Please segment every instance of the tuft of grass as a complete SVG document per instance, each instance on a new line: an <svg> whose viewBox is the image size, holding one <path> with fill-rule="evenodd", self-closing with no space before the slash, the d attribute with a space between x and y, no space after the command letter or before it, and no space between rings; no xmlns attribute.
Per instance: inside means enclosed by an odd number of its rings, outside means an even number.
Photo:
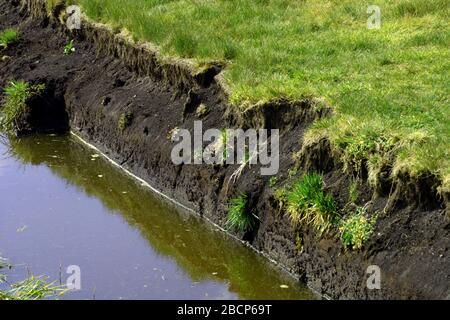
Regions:
<svg viewBox="0 0 450 320"><path fill-rule="evenodd" d="M373 215L372 218L368 218L366 214L366 209L363 207L358 207L355 212L352 213L347 217L341 221L341 225L339 229L341 233L341 240L344 247L349 247L354 250L358 250L362 248L364 244L370 237L373 232L375 223L376 223L377 215Z"/></svg>
<svg viewBox="0 0 450 320"><path fill-rule="evenodd" d="M304 223L313 227L319 236L328 231L332 225L336 223L339 217L337 205L332 196L324 193L323 189L324 185L323 178L320 174L314 172L305 175L295 182L291 188L286 192L286 210L291 220L295 224Z"/></svg>
<svg viewBox="0 0 450 320"><path fill-rule="evenodd" d="M46 277L32 275L22 281L10 285L6 280L6 275L0 272L0 284L6 283L7 287L0 291L0 300L40 300L48 298L56 298L64 294L68 291L66 287L56 285L55 282L49 283ZM0 271L4 268L13 268L5 259L0 256Z"/></svg>
<svg viewBox="0 0 450 320"><path fill-rule="evenodd" d="M73 40L69 40L71 41L64 46L64 52L63 50L64 55L69 55L75 52L76 50L74 45L74 41Z"/></svg>
<svg viewBox="0 0 450 320"><path fill-rule="evenodd" d="M284 188L279 188L275 190L274 189L273 196L278 206L278 213L280 213L283 209L285 205L287 202L287 192L286 188L282 187Z"/></svg>
<svg viewBox="0 0 450 320"><path fill-rule="evenodd" d="M12 284L8 290L4 291L0 289L0 300L41 300L49 298L57 298L61 296L67 292L67 288L55 284L55 282L48 283L46 277L38 276L30 276L30 277L20 282Z"/></svg>
<svg viewBox="0 0 450 320"><path fill-rule="evenodd" d="M359 197L358 186L358 180L354 179L356 180L352 181L349 187L349 200L348 198L349 203L356 203Z"/></svg>
<svg viewBox="0 0 450 320"><path fill-rule="evenodd" d="M238 50L237 46L230 42L228 42L224 44L223 50L223 54L222 58L225 60L231 60L235 59L238 54Z"/></svg>
<svg viewBox="0 0 450 320"><path fill-rule="evenodd" d="M196 41L193 36L187 33L181 32L176 34L173 41L175 50L177 54L178 54L182 57L193 57L195 54L197 49L197 45Z"/></svg>
<svg viewBox="0 0 450 320"><path fill-rule="evenodd" d="M123 131L130 126L132 122L134 117L133 113L129 112L127 112L121 114L118 121L118 128L122 131Z"/></svg>
<svg viewBox="0 0 450 320"><path fill-rule="evenodd" d="M302 253L303 251L303 239L297 231L296 236L295 242L296 246L296 249L298 253Z"/></svg>
<svg viewBox="0 0 450 320"><path fill-rule="evenodd" d="M13 29L7 29L0 32L0 48L6 48L10 45L15 43L19 40L19 36L17 31Z"/></svg>
<svg viewBox="0 0 450 320"><path fill-rule="evenodd" d="M45 90L45 85L41 84L33 85L24 81L11 81L9 85L4 90L6 96L3 105L3 107L0 111L1 115L0 126L3 130L12 132L13 131L20 130L21 125L20 122L27 111L27 102L32 96L39 95Z"/></svg>
<svg viewBox="0 0 450 320"><path fill-rule="evenodd" d="M265 1L243 0L213 0L207 1L173 0L169 1L155 0L75 0L91 19L120 26L142 41L149 41L157 45L163 55L189 57L200 65L213 61L228 60L223 77L230 90L230 102L236 106L235 112L242 112L244 108L263 102L284 98L295 100L310 98L321 98L336 111L331 119L320 121L308 131L310 135L325 135L348 162L358 170L372 154L390 152L396 169L393 175L406 171L413 175L429 172L438 176L445 182L450 178L450 122L441 120L450 118L448 103L450 23L450 2L446 0L380 0L375 3L382 9L381 29L371 30L366 28L368 2L355 0L337 1L332 0L314 1L283 0ZM413 135L419 131L423 134L423 139ZM379 150L380 141L388 142Z"/></svg>
<svg viewBox="0 0 450 320"><path fill-rule="evenodd" d="M225 128L221 130L220 140L220 144L222 151L222 162L225 163L229 155L228 144L230 140L230 138L227 129L225 129Z"/></svg>
<svg viewBox="0 0 450 320"><path fill-rule="evenodd" d="M198 118L202 118L206 116L210 111L210 109L203 103L201 103L198 107L196 111L196 114Z"/></svg>
<svg viewBox="0 0 450 320"><path fill-rule="evenodd" d="M257 219L252 213L247 211L247 205L248 197L246 193L241 193L236 197L231 199L229 204L227 224L232 228L236 229L243 232L250 231L256 226Z"/></svg>
<svg viewBox="0 0 450 320"><path fill-rule="evenodd" d="M298 168L296 167L292 167L294 168L290 168L288 171L288 177L291 178L292 178L297 175L298 171Z"/></svg>
<svg viewBox="0 0 450 320"><path fill-rule="evenodd" d="M273 188L277 183L278 181L278 177L274 176L272 176L269 180L268 185L269 183L269 187Z"/></svg>

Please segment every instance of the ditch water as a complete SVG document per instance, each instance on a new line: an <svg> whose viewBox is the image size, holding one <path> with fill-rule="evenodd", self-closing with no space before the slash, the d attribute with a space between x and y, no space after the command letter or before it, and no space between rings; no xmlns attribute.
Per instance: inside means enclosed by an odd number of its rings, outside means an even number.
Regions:
<svg viewBox="0 0 450 320"><path fill-rule="evenodd" d="M68 292L62 299L314 299L313 293L256 253L196 216L180 212L154 195L150 190L70 135L63 136L45 135L17 139L3 138L0 144L0 254L15 266L10 270L4 271L10 284L26 278L29 273L48 276L50 281L65 283L70 274L65 273L69 265L79 265L81 272L81 290Z"/></svg>

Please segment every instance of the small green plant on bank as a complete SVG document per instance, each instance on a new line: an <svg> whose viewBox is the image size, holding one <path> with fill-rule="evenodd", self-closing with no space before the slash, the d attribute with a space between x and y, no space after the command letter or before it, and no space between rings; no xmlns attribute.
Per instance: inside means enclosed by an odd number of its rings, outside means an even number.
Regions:
<svg viewBox="0 0 450 320"><path fill-rule="evenodd" d="M274 198L277 203L278 207L278 215L283 209L283 208L287 201L287 192L285 188L279 188L275 190L274 189L273 196Z"/></svg>
<svg viewBox="0 0 450 320"><path fill-rule="evenodd" d="M121 114L118 121L118 128L122 131L126 130L125 129L131 125L134 116L131 112L127 112L122 114Z"/></svg>
<svg viewBox="0 0 450 320"><path fill-rule="evenodd" d="M0 48L2 48L6 49L8 46L17 42L19 38L18 36L18 32L16 30L12 29L7 29L5 30L0 32Z"/></svg>
<svg viewBox="0 0 450 320"><path fill-rule="evenodd" d="M274 176L272 176L269 180L269 187L273 188L277 183L278 181L278 177Z"/></svg>
<svg viewBox="0 0 450 320"><path fill-rule="evenodd" d="M201 103L198 107L196 111L196 114L198 118L202 118L206 116L209 112L210 111L208 107L203 103Z"/></svg>
<svg viewBox="0 0 450 320"><path fill-rule="evenodd" d="M230 227L238 230L243 232L250 231L255 227L257 218L251 213L247 211L247 205L248 197L246 193L242 193L236 197L231 199L229 205L228 216L228 220L227 222Z"/></svg>
<svg viewBox="0 0 450 320"><path fill-rule="evenodd" d="M39 95L44 91L46 85L42 84L33 85L24 81L12 81L4 90L6 96L1 111L0 128L9 131L20 130L20 121L27 110L27 102L32 96Z"/></svg>
<svg viewBox="0 0 450 320"><path fill-rule="evenodd" d="M243 163L248 164L250 162L251 158L250 152L247 149L244 154L244 158Z"/></svg>
<svg viewBox="0 0 450 320"><path fill-rule="evenodd" d="M295 166L294 168L289 169L288 172L288 177L291 178L295 176L296 174L297 176L298 170Z"/></svg>
<svg viewBox="0 0 450 320"><path fill-rule="evenodd" d="M221 132L220 141L222 149L222 159L223 163L225 163L228 157L228 150L227 145L228 147L229 138L227 129L222 129Z"/></svg>
<svg viewBox="0 0 450 320"><path fill-rule="evenodd" d="M73 40L72 41L71 39L69 43L65 45L64 50L64 55L69 55L76 51L76 49L75 49Z"/></svg>
<svg viewBox="0 0 450 320"><path fill-rule="evenodd" d="M376 214L369 218L368 219L365 207L358 207L355 212L351 213L348 217L341 221L341 225L339 229L341 233L341 240L344 247L349 247L354 250L358 250L362 248L364 244L370 237L373 232L377 217Z"/></svg>
<svg viewBox="0 0 450 320"><path fill-rule="evenodd" d="M287 209L287 213L294 224L304 223L313 227L319 236L328 231L332 225L338 221L339 217L336 203L331 195L325 194L323 190L324 184L322 175L314 172L305 175L295 182L286 195Z"/></svg>
<svg viewBox="0 0 450 320"><path fill-rule="evenodd" d="M359 197L358 186L358 182L359 181L355 180L353 181L352 181L349 187L349 199L348 199L350 203L356 203Z"/></svg>

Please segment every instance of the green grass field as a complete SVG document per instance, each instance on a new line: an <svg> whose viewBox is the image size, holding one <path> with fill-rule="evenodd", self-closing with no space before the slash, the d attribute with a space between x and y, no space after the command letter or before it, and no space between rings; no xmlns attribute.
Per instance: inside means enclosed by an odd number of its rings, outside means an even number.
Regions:
<svg viewBox="0 0 450 320"><path fill-rule="evenodd" d="M306 138L310 142L326 135L337 150L341 150L343 160L350 166L359 166L363 159L369 159L370 176L376 181L376 173L384 162L394 160L393 176L406 171L415 176L426 172L438 175L442 182L441 190L450 191L450 110L449 101L450 79L450 0L382 0L370 1L348 0L78 0L72 0L80 5L90 18L126 29L137 39L155 43L165 55L191 58L199 64L214 60L227 61L224 77L231 90L230 99L238 112L242 107L279 98L300 99L311 97L321 97L335 109L335 115L330 119L320 121L313 125ZM381 29L367 29L367 9L373 3L381 8Z"/></svg>

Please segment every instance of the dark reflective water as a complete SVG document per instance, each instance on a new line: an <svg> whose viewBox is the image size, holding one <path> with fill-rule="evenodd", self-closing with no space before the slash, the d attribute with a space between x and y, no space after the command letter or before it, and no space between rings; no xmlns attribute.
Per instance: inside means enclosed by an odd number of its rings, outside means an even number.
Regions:
<svg viewBox="0 0 450 320"><path fill-rule="evenodd" d="M161 201L137 182L70 136L38 136L2 142L0 146L0 253L17 266L7 274L11 283L23 279L29 270L36 275L48 275L50 279L65 282L67 278L66 266L77 265L81 268L81 290L69 293L65 298L102 299L312 299L311 293L252 251L228 237L197 217L178 212L173 208Z"/></svg>

